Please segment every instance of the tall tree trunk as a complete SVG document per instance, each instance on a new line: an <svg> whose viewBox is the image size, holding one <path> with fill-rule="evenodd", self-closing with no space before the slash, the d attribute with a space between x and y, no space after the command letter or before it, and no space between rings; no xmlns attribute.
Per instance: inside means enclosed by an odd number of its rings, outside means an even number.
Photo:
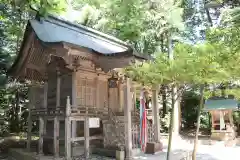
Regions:
<svg viewBox="0 0 240 160"><path fill-rule="evenodd" d="M176 109L174 109L176 105L175 106L176 101L176 97L175 99L177 92L175 92L175 88L176 88L174 84L172 87L172 97L171 95L172 100L171 107L172 105L171 119L170 117L169 132L168 145L167 156L167 160L171 159L170 158L171 149L172 143L173 131L174 121L175 115L174 110Z"/></svg>
<svg viewBox="0 0 240 160"><path fill-rule="evenodd" d="M200 125L200 120L201 108L202 110L204 103L203 105L204 101L204 94L203 96L204 90L204 85L201 85L200 88L200 104L198 108L197 118L197 122L196 131L194 145L192 156L192 160L196 160L196 156L198 145L198 137Z"/></svg>

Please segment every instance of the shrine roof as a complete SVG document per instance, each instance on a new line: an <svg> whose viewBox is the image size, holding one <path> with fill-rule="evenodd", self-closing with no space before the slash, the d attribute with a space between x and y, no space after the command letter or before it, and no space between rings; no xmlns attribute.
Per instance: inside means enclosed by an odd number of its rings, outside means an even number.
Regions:
<svg viewBox="0 0 240 160"><path fill-rule="evenodd" d="M109 56L110 55L115 55L120 53L122 54L133 55L139 58L147 59L145 57L140 55L133 51L133 48L128 45L124 42L112 36L103 33L88 27L78 24L73 23L54 16L49 16L45 18L40 18L40 20L34 19L29 21L31 26L39 39L46 43L51 43L64 42L72 44L81 47L87 48L92 50L98 53Z"/></svg>
<svg viewBox="0 0 240 160"><path fill-rule="evenodd" d="M204 105L204 109L205 111L216 110L237 110L239 105L239 101L232 99L209 99L208 101L207 99Z"/></svg>

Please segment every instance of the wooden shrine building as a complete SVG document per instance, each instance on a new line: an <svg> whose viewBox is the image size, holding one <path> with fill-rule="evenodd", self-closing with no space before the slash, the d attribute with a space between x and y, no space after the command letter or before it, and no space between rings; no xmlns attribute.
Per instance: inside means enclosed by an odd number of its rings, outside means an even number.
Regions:
<svg viewBox="0 0 240 160"><path fill-rule="evenodd" d="M48 154L52 154L56 158L63 156L69 160L71 157L81 153L81 148L87 159L94 146L102 146L106 148L124 146L127 159L132 157L132 150L137 140L133 138L132 128L134 124L139 125L139 122L136 120L139 116L134 106L136 97L131 79L120 75L113 69L126 67L136 60L144 60L147 59L134 53L133 49L120 40L84 26L74 24L65 20L51 16L48 17L29 20L26 29L20 52L15 62L8 72L8 74L19 80L24 79L30 80L32 85L29 94L30 101L29 106L30 112L28 120L28 142L27 147L30 151L32 120L39 120L39 142L38 151L39 155ZM155 122L155 128L159 128L158 112L157 105L157 91L153 89L153 105ZM160 141L160 134L158 129L154 134L156 141Z"/></svg>
<svg viewBox="0 0 240 160"><path fill-rule="evenodd" d="M237 110L238 108L238 104L239 102L237 100L224 98L219 98L213 97L215 98L208 99L205 103L205 105L204 110L210 112L211 114L212 120L211 139L220 140L231 140L235 139L236 135L235 129L233 121L233 114L232 116L233 111Z"/></svg>

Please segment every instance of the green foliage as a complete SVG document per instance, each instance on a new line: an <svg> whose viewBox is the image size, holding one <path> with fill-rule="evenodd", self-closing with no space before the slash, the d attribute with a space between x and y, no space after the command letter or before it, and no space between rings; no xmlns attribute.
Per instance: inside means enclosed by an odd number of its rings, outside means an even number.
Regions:
<svg viewBox="0 0 240 160"><path fill-rule="evenodd" d="M148 54L152 54L158 51L161 47L162 49L167 43L168 32L173 32L175 33L184 29L184 24L182 20L183 8L180 7L179 4L172 0L162 0L158 1L130 0L126 1L116 0L109 0L105 1L99 0L91 1L87 0L81 1L81 2L77 0L72 3L73 8L81 11L79 16L76 20L80 23L97 29L115 36L127 42L133 46L139 53Z"/></svg>
<svg viewBox="0 0 240 160"><path fill-rule="evenodd" d="M56 0L52 1L46 0L23 0L21 1L17 0L7 1L1 0L0 2L1 6L0 11L1 18L0 29L0 77L0 104L1 118L3 121L1 124L1 134L5 134L7 132L20 132L25 130L26 122L28 111L26 110L26 106L28 102L27 97L28 88L26 83L21 84L12 79L7 77L6 74L7 69L11 66L20 48L24 32L24 29L29 18L33 18L34 14L30 8L38 9L40 15L44 16L49 13L58 13L64 10L65 0Z"/></svg>
<svg viewBox="0 0 240 160"><path fill-rule="evenodd" d="M180 44L175 47L174 52L174 59L170 61L166 54L159 54L154 61L146 62L142 64L136 63L135 65L131 66L126 69L126 73L131 77L136 80L148 85L169 84L174 83L179 85L186 84L196 84L194 85L209 83L224 82L228 80L231 75L227 72L225 68L223 68L222 64L221 66L222 62L218 60L222 60L220 52L217 52L215 46L208 43L193 46L185 44Z"/></svg>
<svg viewBox="0 0 240 160"><path fill-rule="evenodd" d="M233 114L234 123L237 127L240 123L240 112L238 111L237 111L233 112Z"/></svg>
<svg viewBox="0 0 240 160"><path fill-rule="evenodd" d="M161 133L168 133L169 131L169 127L171 115L171 112L168 112L168 113L162 116L159 116L163 118L160 118L160 123L161 127L160 130L161 128Z"/></svg>
<svg viewBox="0 0 240 160"><path fill-rule="evenodd" d="M191 90L184 92L184 93L182 97L181 105L182 121L183 127L187 129L194 128L197 121L196 116L197 118L197 110L199 106L200 98L199 94L197 94L197 91Z"/></svg>

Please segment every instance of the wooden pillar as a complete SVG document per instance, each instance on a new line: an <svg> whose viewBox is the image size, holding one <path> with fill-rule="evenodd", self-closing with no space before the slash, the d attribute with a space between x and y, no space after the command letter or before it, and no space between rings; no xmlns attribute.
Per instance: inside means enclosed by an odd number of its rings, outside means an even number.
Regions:
<svg viewBox="0 0 240 160"><path fill-rule="evenodd" d="M234 126L233 118L232 114L232 110L229 110L228 113L229 117L229 121L232 127L233 126Z"/></svg>
<svg viewBox="0 0 240 160"><path fill-rule="evenodd" d="M73 107L77 107L77 100L76 102L77 98L77 89L76 91L77 83L77 72L75 69L72 73L72 105ZM72 121L72 129L71 133L73 138L76 137L77 122L76 121Z"/></svg>
<svg viewBox="0 0 240 160"><path fill-rule="evenodd" d="M160 142L160 126L159 113L158 98L158 91L157 87L155 88L153 88L152 91L152 105L153 119L154 125L153 123L154 129L154 138L156 142Z"/></svg>
<svg viewBox="0 0 240 160"><path fill-rule="evenodd" d="M221 110L219 111L220 117L220 130L223 130L225 128L224 115L223 111Z"/></svg>
<svg viewBox="0 0 240 160"><path fill-rule="evenodd" d="M35 99L33 95L33 90L32 86L30 86L28 94L29 101L28 106L29 113L28 118L28 128L27 143L27 150L30 151L31 147L31 139L32 133L31 135L32 129L32 123L31 110L33 107Z"/></svg>
<svg viewBox="0 0 240 160"><path fill-rule="evenodd" d="M71 126L70 115L71 109L70 98L68 95L67 99L66 110L65 125L65 156L66 160L71 160Z"/></svg>
<svg viewBox="0 0 240 160"><path fill-rule="evenodd" d="M44 128L44 121L43 117L40 116L39 119L39 145L38 143L39 147L38 145L39 151L39 155L43 155L43 142Z"/></svg>
<svg viewBox="0 0 240 160"><path fill-rule="evenodd" d="M47 79L45 79L44 86L44 95L43 99L44 97L43 102L43 107L46 108L47 108L48 102L48 83ZM44 134L46 134L46 130L47 120L48 119L44 118Z"/></svg>
<svg viewBox="0 0 240 160"><path fill-rule="evenodd" d="M121 112L123 112L124 105L123 101L124 103L124 95L123 97L124 93L124 90L123 92L124 85L123 87L122 81L119 81L118 86L118 93L119 107L118 111Z"/></svg>
<svg viewBox="0 0 240 160"><path fill-rule="evenodd" d="M130 78L127 78L126 80L126 84L125 105L124 111L125 127L125 139L126 155L126 160L128 160L132 159L132 132L131 115L132 99L132 95L130 90L131 88L131 82Z"/></svg>
<svg viewBox="0 0 240 160"><path fill-rule="evenodd" d="M90 140L89 135L89 117L87 116L85 117L84 126L84 132L85 146L85 158L88 159L89 157L89 144Z"/></svg>
<svg viewBox="0 0 240 160"><path fill-rule="evenodd" d="M135 113L137 109L136 108L136 88L137 87L133 86L133 109L134 113Z"/></svg>
<svg viewBox="0 0 240 160"><path fill-rule="evenodd" d="M117 88L109 88L109 107L115 112L119 110L118 108L119 104L118 106L119 103L118 102L118 92Z"/></svg>
<svg viewBox="0 0 240 160"><path fill-rule="evenodd" d="M101 107L100 104L100 82L98 77L97 76L95 80L96 84L96 99L95 100L96 108L100 108Z"/></svg>
<svg viewBox="0 0 240 160"><path fill-rule="evenodd" d="M55 157L59 157L59 120L57 116L55 116L54 119L54 155ZM60 96L61 80L60 73L61 72L57 71L57 81L56 96L56 108L59 107L60 107Z"/></svg>
<svg viewBox="0 0 240 160"><path fill-rule="evenodd" d="M212 111L210 111L211 116L212 126L211 130L214 130L214 112Z"/></svg>

